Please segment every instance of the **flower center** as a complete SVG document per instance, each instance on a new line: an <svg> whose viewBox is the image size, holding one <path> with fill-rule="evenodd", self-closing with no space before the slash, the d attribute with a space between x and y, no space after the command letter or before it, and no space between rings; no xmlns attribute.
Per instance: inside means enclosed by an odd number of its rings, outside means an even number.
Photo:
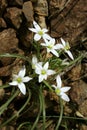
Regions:
<svg viewBox="0 0 87 130"><path fill-rule="evenodd" d="M70 48L69 43L67 41L65 48L65 50L69 50Z"/></svg>
<svg viewBox="0 0 87 130"><path fill-rule="evenodd" d="M23 82L22 81L22 80L19 76L17 79L18 84L19 83Z"/></svg>
<svg viewBox="0 0 87 130"><path fill-rule="evenodd" d="M46 74L46 70L43 69L41 72L42 75L45 75Z"/></svg>
<svg viewBox="0 0 87 130"><path fill-rule="evenodd" d="M58 96L59 94L60 96L61 90L57 88L56 90L55 88L55 92Z"/></svg>
<svg viewBox="0 0 87 130"><path fill-rule="evenodd" d="M38 31L38 34L41 36L44 34L42 30Z"/></svg>
<svg viewBox="0 0 87 130"><path fill-rule="evenodd" d="M47 48L52 49L53 48L53 44L51 44L47 46L49 47Z"/></svg>

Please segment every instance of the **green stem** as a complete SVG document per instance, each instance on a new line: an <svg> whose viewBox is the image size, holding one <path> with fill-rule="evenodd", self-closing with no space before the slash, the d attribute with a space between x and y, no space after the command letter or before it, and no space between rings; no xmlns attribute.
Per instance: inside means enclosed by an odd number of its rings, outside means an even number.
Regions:
<svg viewBox="0 0 87 130"><path fill-rule="evenodd" d="M58 130L62 120L63 112L63 103L61 97L60 99L60 114L58 122L56 127L55 130Z"/></svg>
<svg viewBox="0 0 87 130"><path fill-rule="evenodd" d="M39 94L40 107L40 109L35 121L33 124L32 128L30 129L33 130L34 130L39 120L42 110L42 104L41 95L41 91Z"/></svg>
<svg viewBox="0 0 87 130"><path fill-rule="evenodd" d="M77 117L73 117L69 116L71 117L67 116L62 116L63 119L66 119L77 120L87 121L87 118L84 118L80 117L82 118ZM59 116L45 116L48 118L57 118L61 116ZM41 118L42 120L42 116L40 116Z"/></svg>
<svg viewBox="0 0 87 130"><path fill-rule="evenodd" d="M6 125L14 119L14 118L19 116L19 115L29 102L31 97L31 94L29 90L27 91L29 91L29 95L27 100L23 105L19 111L10 118L0 125L0 129L1 128ZM18 92L19 92L19 91L18 90Z"/></svg>
<svg viewBox="0 0 87 130"><path fill-rule="evenodd" d="M21 130L21 128L25 125L31 125L30 122L25 122L21 124L20 125L17 129L17 130Z"/></svg>
<svg viewBox="0 0 87 130"><path fill-rule="evenodd" d="M39 60L40 58L40 46L38 42L37 44L37 56Z"/></svg>
<svg viewBox="0 0 87 130"><path fill-rule="evenodd" d="M49 90L53 91L52 87L49 85L47 81L43 80L43 82L49 89Z"/></svg>
<svg viewBox="0 0 87 130"><path fill-rule="evenodd" d="M30 58L23 55L15 54L6 53L2 53L4 54L0 54L0 57L7 57L18 58L22 59L26 61L30 64L32 63L30 61L32 60L28 59Z"/></svg>
<svg viewBox="0 0 87 130"><path fill-rule="evenodd" d="M78 61L82 62L81 61L87 54L86 52L85 54L81 54L74 60L70 62L69 66L74 64L75 63L80 62Z"/></svg>
<svg viewBox="0 0 87 130"><path fill-rule="evenodd" d="M0 116L7 108L7 107L14 98L18 95L19 91L18 89L13 95L12 93L12 95L5 104L0 107Z"/></svg>
<svg viewBox="0 0 87 130"><path fill-rule="evenodd" d="M0 86L0 89L7 88L11 86L7 84L8 85L4 85Z"/></svg>
<svg viewBox="0 0 87 130"><path fill-rule="evenodd" d="M56 75L60 73L62 74L60 75L63 75L70 70L79 63L80 63L83 58L86 57L87 53L79 55L76 59L70 62L69 65L67 65L63 70L61 69L57 71L59 72L56 72Z"/></svg>
<svg viewBox="0 0 87 130"><path fill-rule="evenodd" d="M43 94L42 89L42 85L40 88L41 96L42 104L42 108L43 120L43 130L45 130L45 129L46 124L45 126L46 119L46 114L45 107L45 103Z"/></svg>

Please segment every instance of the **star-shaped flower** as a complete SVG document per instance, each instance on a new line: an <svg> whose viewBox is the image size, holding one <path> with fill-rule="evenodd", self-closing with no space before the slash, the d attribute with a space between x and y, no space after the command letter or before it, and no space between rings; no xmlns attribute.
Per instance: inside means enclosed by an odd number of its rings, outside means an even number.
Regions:
<svg viewBox="0 0 87 130"><path fill-rule="evenodd" d="M45 79L46 80L49 75L51 75L55 74L55 71L54 71L50 69L48 69L49 65L49 63L47 61L42 67L43 62L42 64L40 63L39 65L39 62L36 66L35 73L39 75L39 82L41 82Z"/></svg>
<svg viewBox="0 0 87 130"><path fill-rule="evenodd" d="M55 51L62 48L62 45L60 44L56 44L55 46L55 39L53 38L51 38L48 40L45 39L45 43L41 43L41 45L46 47L47 49L48 54L50 52L54 54L55 56L59 57L59 55L57 51Z"/></svg>
<svg viewBox="0 0 87 130"><path fill-rule="evenodd" d="M62 83L61 78L59 75L56 77L56 80L57 86L53 85L51 86L55 88L55 93L59 96L64 100L68 102L70 101L69 97L64 93L67 92L69 90L70 90L71 87L66 87L68 86L62 87Z"/></svg>
<svg viewBox="0 0 87 130"><path fill-rule="evenodd" d="M49 31L45 28L41 29L41 28L34 20L33 22L34 28L29 28L29 30L35 33L34 38L35 41L39 41L41 38L45 39L49 39L51 37L47 34L45 34Z"/></svg>
<svg viewBox="0 0 87 130"><path fill-rule="evenodd" d="M15 75L15 74L13 75L13 81L8 84L13 86L18 86L19 89L20 89L21 93L25 95L26 94L26 87L25 87L25 84L23 83L30 81L32 78L30 78L29 76L25 76L26 70L25 66L23 66L23 68L19 71L18 75ZM25 77L24 76L25 76Z"/></svg>
<svg viewBox="0 0 87 130"><path fill-rule="evenodd" d="M68 42L66 42L61 38L62 45L62 49L64 49L64 50L73 61L74 59L74 58L71 52L70 51L70 46Z"/></svg>

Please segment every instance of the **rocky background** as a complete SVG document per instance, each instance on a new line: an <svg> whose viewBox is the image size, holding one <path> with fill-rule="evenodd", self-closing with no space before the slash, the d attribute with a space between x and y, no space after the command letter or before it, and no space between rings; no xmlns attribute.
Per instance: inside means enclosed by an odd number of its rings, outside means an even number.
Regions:
<svg viewBox="0 0 87 130"><path fill-rule="evenodd" d="M65 115L74 116L83 118L87 118L87 0L33 0L0 0L0 54L6 53L27 55L27 56L31 55L30 49L33 38L33 34L28 30L28 28L33 26L32 24L33 20L37 21L40 26L43 27L47 27L49 30L49 34L57 40L59 40L61 36L62 38L63 36L64 40L68 40L70 44L71 48L71 50L75 58L77 58L78 54L84 54L84 56L83 60L79 63L78 63L69 70L67 71L65 76L67 79L68 84L72 87L72 88L70 92L71 104L66 104L65 108L64 109ZM20 69L20 68L24 63L24 61L18 58L12 58L0 57L0 85L3 85L9 81L13 71L16 71ZM71 128L75 130L86 130L87 128L87 123L84 121L78 121L72 120L68 123L70 124L71 122L71 127L67 130L71 130ZM57 104L57 100L52 94L46 93L46 95L50 103L47 108L52 108L52 109L48 109L49 111L53 110L56 114L58 114L56 106ZM0 104L2 104L9 95L8 91L4 90L5 89L0 89ZM33 109L28 112L28 118L34 116L32 115L38 113L37 112L36 107L34 106L33 105ZM51 123L51 125L49 126L47 130L54 130L54 122L52 118ZM10 115L5 113L1 119L2 121L2 118L8 118L9 116ZM64 127L60 127L61 130L65 129ZM9 110L5 112L9 113ZM7 130L9 129L8 125ZM26 113L24 116L26 117ZM3 130L7 129L3 128ZM20 102L18 98L18 101ZM31 113L32 110L32 114Z"/></svg>

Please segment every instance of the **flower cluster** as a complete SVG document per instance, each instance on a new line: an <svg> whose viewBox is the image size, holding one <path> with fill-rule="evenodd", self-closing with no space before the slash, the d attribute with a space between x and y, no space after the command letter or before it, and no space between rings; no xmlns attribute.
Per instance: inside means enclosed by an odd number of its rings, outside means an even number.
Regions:
<svg viewBox="0 0 87 130"><path fill-rule="evenodd" d="M49 61L43 61L45 62L39 61L38 60L38 59L36 55L36 54L32 56L32 61L31 59L32 63L31 65L33 72L34 70L35 76L39 77L38 78L38 82L40 83L47 79L49 76L53 75L55 76L56 74L56 82L57 86L55 85L50 85L51 87L55 89L54 92L64 100L68 102L70 100L68 96L64 93L66 92L71 89L69 88L71 87L62 87L62 82L61 78L59 74L57 75L57 74L55 70L50 69L50 65ZM29 28L29 30L35 33L34 35L34 39L37 43L40 39L43 39L43 41L41 40L42 41L40 45L41 46L45 49L46 49L47 53L51 53L52 54L58 58L59 56L59 52L60 50L66 53L67 53L67 54L70 58L70 59L74 60L74 58L70 50L70 46L69 43L64 41L62 37L60 40L61 40L61 43L57 43L56 45L56 40L47 34L48 30L45 28L41 29L41 28L34 20L33 23L34 28ZM25 76L26 69L24 65L23 68L19 71L18 75L13 75L13 81L10 83L9 84L14 86L18 86L18 87L22 93L23 94L25 95L26 93L26 88L24 83L30 81L32 79L33 81L33 78L28 77L30 76ZM69 63L65 58L62 63L64 65L68 65Z"/></svg>
<svg viewBox="0 0 87 130"><path fill-rule="evenodd" d="M55 46L55 39L51 37L47 34L45 33L49 31L48 30L44 28L45 29L41 29L41 28L34 20L33 22L34 28L29 28L29 30L35 33L34 38L35 41L39 41L42 37L44 41L45 42L40 44L45 47L46 47L47 51L47 53L51 52L53 54L58 57L59 55L57 51L58 50L63 49L61 50L65 50L63 51L68 54L68 55L73 61L74 58L71 52L70 51L70 46L68 42L65 42L61 37L61 42L63 43L59 44L56 44Z"/></svg>

